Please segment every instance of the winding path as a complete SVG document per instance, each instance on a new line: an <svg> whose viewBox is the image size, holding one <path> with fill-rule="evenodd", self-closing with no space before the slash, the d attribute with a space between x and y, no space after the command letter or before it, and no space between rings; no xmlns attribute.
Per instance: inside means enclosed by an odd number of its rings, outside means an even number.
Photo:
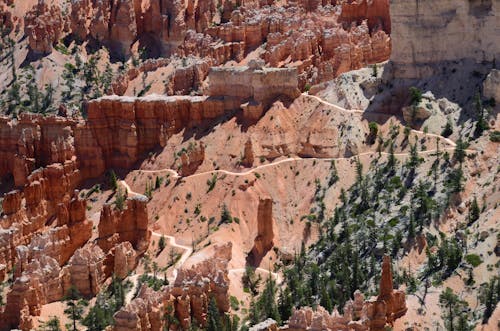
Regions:
<svg viewBox="0 0 500 331"><path fill-rule="evenodd" d="M302 95L309 98L314 99L325 105L332 107L339 111L349 113L360 113L360 114L364 113L364 110L356 109L346 109L342 107L326 101L317 96L306 93L308 92L303 92Z"/></svg>
<svg viewBox="0 0 500 331"><path fill-rule="evenodd" d="M327 162L339 160L348 160L363 156L378 154L383 155L390 155L390 153L386 152L368 151L348 157L342 157L324 158L312 157L308 158L294 157L284 159L255 167L246 171L236 172L225 170L212 170L198 173L188 176L181 176L173 170L169 168L154 170L135 170L139 172L156 173L169 171L170 172L175 173L174 178L189 179L202 176L209 174L223 174L233 176L243 176L251 174L263 169L276 166L280 164L305 160L327 161ZM119 181L125 188L129 194L138 195L144 195L140 193L134 192L124 180ZM429 150L421 151L416 152L420 155L425 155L434 153L438 151L438 149L433 149ZM440 148L439 151L451 151L455 150L456 143L455 146ZM404 153L394 153L394 156L410 156L409 151ZM474 150L466 150L466 152L477 152Z"/></svg>
<svg viewBox="0 0 500 331"><path fill-rule="evenodd" d="M175 170L168 168L153 170L143 170L139 169L135 171L146 173L150 173L169 172L175 179L184 178L182 179L193 178L210 174L224 174L234 176L243 176L254 173L262 169L276 166L280 164L304 160L328 161L343 160L349 160L357 157L376 154L380 153L376 151L370 151L347 157L323 158L307 158L293 157L284 159L255 167L246 171L236 172L225 170L214 170L198 173L188 176L183 177ZM153 236L169 238L170 246L178 248L184 251L179 260L175 263L170 281L174 281L177 276L178 271L191 255L193 251L192 247L178 244L175 237L155 232L151 232ZM416 130L412 130L413 133L421 134L425 136L436 137L447 143L450 147L444 147L439 149L440 151L451 150L455 150L457 144L450 139L439 135ZM328 102L316 96L303 93L303 96L314 99L325 105L333 108L339 111L350 113L362 113L365 111L355 109L349 110ZM126 304L131 301L138 285L138 280L141 275L137 274L127 278L133 283L133 289L127 293L125 300ZM257 268L254 270L270 274L278 283L282 283L282 277L277 273L261 268ZM132 190L125 180L120 180L120 184L124 187L128 194L137 195L143 195ZM234 268L227 271L232 274L245 272L246 268ZM438 151L436 148L431 150L419 151L418 154L422 155L434 153ZM394 153L395 156L407 156L411 153L407 152L405 153ZM381 155L389 155L390 153L384 152L380 152ZM466 152L477 152L474 150L466 150Z"/></svg>

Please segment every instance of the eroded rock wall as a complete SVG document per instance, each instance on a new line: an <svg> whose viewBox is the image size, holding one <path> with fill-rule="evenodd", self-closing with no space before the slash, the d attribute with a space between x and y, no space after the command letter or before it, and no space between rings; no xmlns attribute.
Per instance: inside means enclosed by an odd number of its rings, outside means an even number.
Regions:
<svg viewBox="0 0 500 331"><path fill-rule="evenodd" d="M299 96L297 70L294 68L264 68L264 61L251 61L249 66L236 67L232 68L212 68L209 74L209 88L208 93L210 96L223 98L235 104L236 108L244 102L250 101L254 101L267 107L278 97L293 100Z"/></svg>
<svg viewBox="0 0 500 331"><path fill-rule="evenodd" d="M174 284L166 286L160 291L156 292L145 286L142 287L137 297L129 304L117 312L114 316L115 321L114 326L114 331L143 331L150 330L157 331L164 330L168 323L175 317L182 329L189 329L194 320L201 326L205 326L209 300L212 295L215 299L220 312L227 312L230 308L228 291L229 287L228 270L228 263L231 258L232 243L215 248L215 255L189 269L180 269ZM164 318L168 315L173 318Z"/></svg>
<svg viewBox="0 0 500 331"><path fill-rule="evenodd" d="M500 2L496 0L442 0L438 1L428 0L391 0L390 7L392 26L391 30L392 46L391 60L394 65L394 74L396 78L406 78L419 79L433 75L436 71L441 70L441 63L468 59L476 62L493 61L500 57Z"/></svg>
<svg viewBox="0 0 500 331"><path fill-rule="evenodd" d="M148 248L151 232L148 228L148 213L146 205L148 201L145 196L134 196L126 200L123 209L119 209L108 204L103 206L98 228L98 245L106 252L110 250L116 245L123 242L130 242L136 250L143 252Z"/></svg>

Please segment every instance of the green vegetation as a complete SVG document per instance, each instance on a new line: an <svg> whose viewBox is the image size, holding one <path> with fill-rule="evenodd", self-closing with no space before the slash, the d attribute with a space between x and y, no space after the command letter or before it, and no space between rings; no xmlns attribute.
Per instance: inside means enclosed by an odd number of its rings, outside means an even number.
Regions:
<svg viewBox="0 0 500 331"><path fill-rule="evenodd" d="M126 192L124 193L121 188L116 189L115 198L114 205L115 203L115 208L119 210L123 210L125 206L125 201L126 203L127 196Z"/></svg>
<svg viewBox="0 0 500 331"><path fill-rule="evenodd" d="M419 88L415 87L410 87L409 91L410 97L410 104L412 105L416 105L420 103L422 99L422 92Z"/></svg>
<svg viewBox="0 0 500 331"><path fill-rule="evenodd" d="M211 179L207 180L208 190L207 188L207 193L213 190L216 184L218 178L216 173L214 173Z"/></svg>
<svg viewBox="0 0 500 331"><path fill-rule="evenodd" d="M39 328L40 331L62 331L59 318L55 316L53 316L47 321L42 323Z"/></svg>
<svg viewBox="0 0 500 331"><path fill-rule="evenodd" d="M230 213L228 209L226 204L223 204L222 208L220 222L219 220L218 226L222 225L223 224L229 224L233 222L233 218Z"/></svg>
<svg viewBox="0 0 500 331"><path fill-rule="evenodd" d="M490 140L493 142L500 142L500 131L495 130L495 131L490 132Z"/></svg>
<svg viewBox="0 0 500 331"><path fill-rule="evenodd" d="M68 290L63 300L65 301L66 307L64 313L72 323L67 324L66 327L67 330L77 331L77 323L82 320L83 316L84 309L88 304L88 302L82 298L77 288L72 285Z"/></svg>
<svg viewBox="0 0 500 331"><path fill-rule="evenodd" d="M366 140L368 144L372 145L373 143L374 145L378 132L378 127L377 123L373 122L370 122L369 125L369 133Z"/></svg>
<svg viewBox="0 0 500 331"><path fill-rule="evenodd" d="M464 331L471 330L472 326L469 323L468 304L460 299L448 286L440 295L439 300L440 306L441 304L443 314L442 317L445 322L446 329L452 331L456 330L459 331Z"/></svg>
<svg viewBox="0 0 500 331"><path fill-rule="evenodd" d="M484 131L489 129L489 126L487 120L488 115L483 106L480 95L481 94L477 93L474 100L476 113L476 125L475 129L474 134L475 137L479 137L482 135Z"/></svg>
<svg viewBox="0 0 500 331"><path fill-rule="evenodd" d="M428 175L419 171L423 160L418 153L419 141L410 142L410 154L404 163L395 158L395 142L400 130L392 127L386 144L389 154L386 160L382 158L373 160L366 171L360 160L355 158L355 183L347 190L340 190L339 202L331 215L326 209L324 201L326 193L338 179L334 161L331 166L331 176L324 185L320 180L315 180L316 188L314 202L309 214L304 216L311 225L315 224L319 233L319 240L307 250L303 246L290 263L282 266L285 285L279 290L274 291L276 308L271 303L273 284L266 285L272 290L258 296L258 284L260 280L250 268L243 277L244 289L255 298L249 311L248 321L255 322L277 314L280 321L287 321L294 307L321 305L331 312L335 307L341 311L347 301L353 298L354 291L359 289L367 295L376 294L380 275L380 262L383 254L388 254L395 258L403 256L419 236L427 236L428 247L437 246L437 252L427 251L427 264L420 274L399 273L396 269L395 280L406 285L410 293L415 292L421 284L429 284L447 279L459 266L463 258L464 242L452 236L433 237L428 230L439 220L449 206L452 194L460 191L463 184L462 162L464 161L466 144L461 141L454 156L454 163L439 148L439 143ZM267 300L263 310L259 305L260 300Z"/></svg>
<svg viewBox="0 0 500 331"><path fill-rule="evenodd" d="M466 255L465 258L466 262L475 267L479 266L482 262L481 258L478 255L474 254L468 254L470 255Z"/></svg>
<svg viewBox="0 0 500 331"><path fill-rule="evenodd" d="M110 170L108 174L109 174L109 184L112 190L115 191L117 190L118 186L118 180L115 172L113 171L115 170Z"/></svg>
<svg viewBox="0 0 500 331"><path fill-rule="evenodd" d="M493 313L494 310L500 300L500 276L494 276L489 282L481 285L480 296L479 298L481 302L485 307L484 313L483 314L482 323L486 324Z"/></svg>
<svg viewBox="0 0 500 331"><path fill-rule="evenodd" d="M159 252L163 251L165 249L166 245L166 240L164 235L162 235L159 240L158 245Z"/></svg>
<svg viewBox="0 0 500 331"><path fill-rule="evenodd" d="M111 283L107 288L98 295L95 304L90 309L88 313L82 321L82 325L86 326L88 331L99 331L104 330L107 326L112 325L114 321L113 317L114 313L120 309L124 305L126 292L130 289L132 283L124 283L113 275Z"/></svg>

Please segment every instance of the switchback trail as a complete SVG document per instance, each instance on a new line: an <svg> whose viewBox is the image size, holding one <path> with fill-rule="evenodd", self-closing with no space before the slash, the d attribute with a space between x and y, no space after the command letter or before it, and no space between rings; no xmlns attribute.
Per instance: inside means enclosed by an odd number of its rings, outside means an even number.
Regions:
<svg viewBox="0 0 500 331"><path fill-rule="evenodd" d="M188 176L180 176L178 172L169 168L154 170L143 170L139 169L134 171L146 173L152 173L169 172L175 179L189 179L210 174L223 174L233 176L245 176L266 168L276 166L280 164L305 160L327 161L346 160L350 160L358 157L377 154L384 155L388 155L391 153L373 151L369 151L348 157L320 158L309 158L293 157L284 159L255 167L246 171L236 172L225 170L214 170L198 173ZM170 240L170 246L178 248L184 251L179 260L174 264L173 275L169 281L174 281L177 276L179 268L181 268L193 252L192 247L178 244L175 237L155 232L151 232L153 236L161 237L163 236ZM339 111L350 113L362 113L365 111L359 110L349 110L328 102L316 96L303 93L302 95L316 100L323 104L333 108ZM452 147L443 147L438 151L455 150L457 144L450 139L441 136L436 134L432 134L417 130L412 130L412 132L441 139ZM127 278L134 284L133 288L126 296L126 303L130 302L137 286L140 275L134 275ZM261 268L257 268L254 270L270 274L278 283L282 282L281 276L277 273ZM124 187L128 194L137 195L143 195L132 190L125 180L120 180L120 184ZM418 151L418 155L423 155L435 153L438 149ZM228 269L228 273L236 273L245 272L245 268ZM409 156L409 152L403 153L394 153L394 156ZM466 152L477 152L473 150L466 150Z"/></svg>

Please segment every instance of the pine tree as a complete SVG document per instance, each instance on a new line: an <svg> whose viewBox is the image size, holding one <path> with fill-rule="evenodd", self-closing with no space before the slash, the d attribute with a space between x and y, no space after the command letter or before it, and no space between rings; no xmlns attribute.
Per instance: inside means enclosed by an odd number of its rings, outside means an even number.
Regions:
<svg viewBox="0 0 500 331"><path fill-rule="evenodd" d="M47 321L42 323L40 327L40 330L43 331L62 331L59 318L55 316L53 316Z"/></svg>
<svg viewBox="0 0 500 331"><path fill-rule="evenodd" d="M474 195L474 198L471 204L471 206L469 210L469 224L471 224L475 222L479 219L480 213L480 209L476 198Z"/></svg>
<svg viewBox="0 0 500 331"><path fill-rule="evenodd" d="M266 282L266 285L259 299L257 306L260 313L259 320L264 320L268 318L272 318L279 323L281 322L280 316L276 302L276 284L270 275L269 276Z"/></svg>
<svg viewBox="0 0 500 331"><path fill-rule="evenodd" d="M110 180L110 185L112 190L115 191L117 190L118 186L118 180L115 172L113 171L115 170L110 170L109 174Z"/></svg>
<svg viewBox="0 0 500 331"><path fill-rule="evenodd" d="M465 301L460 300L458 296L448 287L440 294L439 302L443 309L443 317L447 330L452 331L464 331L469 330L468 321L468 316L463 312L467 305Z"/></svg>
<svg viewBox="0 0 500 331"><path fill-rule="evenodd" d="M76 287L72 285L69 289L64 299L66 303L66 308L64 311L65 315L70 319L72 323L67 326L67 328L73 331L77 331L77 322L83 318L84 307L87 306L87 301L83 300L79 292Z"/></svg>
<svg viewBox="0 0 500 331"><path fill-rule="evenodd" d="M123 193L121 188L118 188L116 191L115 195L115 199L114 203L116 208L119 210L123 210L124 208L125 203L127 196Z"/></svg>
<svg viewBox="0 0 500 331"><path fill-rule="evenodd" d="M215 297L212 296L210 299L207 314L207 323L206 330L209 331L218 331L222 330L222 324L217 304Z"/></svg>
<svg viewBox="0 0 500 331"><path fill-rule="evenodd" d="M285 289L281 288L280 289L278 300L278 308L281 320L283 321L287 321L291 315L293 306L292 300L291 299L290 290L287 286ZM326 304L325 307L326 309Z"/></svg>
<svg viewBox="0 0 500 331"><path fill-rule="evenodd" d="M466 153L466 151L465 151L468 146L468 144L462 140L462 137L460 136L456 143L456 145L454 153L454 159L458 161L461 165L465 159Z"/></svg>
<svg viewBox="0 0 500 331"><path fill-rule="evenodd" d="M481 136L483 132L489 128L486 118L484 108L479 93L477 93L475 97L475 104L477 116L476 127L475 126L474 136L477 137Z"/></svg>
<svg viewBox="0 0 500 331"><path fill-rule="evenodd" d="M485 306L485 309L483 315L482 324L486 324L491 316L497 304L500 300L500 293L496 293L500 288L500 278L496 277L492 279L487 285L482 298L481 299ZM498 283L497 288L495 285L497 281Z"/></svg>
<svg viewBox="0 0 500 331"><path fill-rule="evenodd" d="M389 153L388 160L386 166L387 172L390 174L392 174L396 165L396 159L394 153L394 143L392 140L389 145Z"/></svg>
<svg viewBox="0 0 500 331"><path fill-rule="evenodd" d="M164 235L162 235L159 240L158 244L159 252L163 251L165 249L166 245L166 240Z"/></svg>
<svg viewBox="0 0 500 331"><path fill-rule="evenodd" d="M366 140L367 140L367 143L371 145L374 144L378 133L378 127L377 123L373 122L370 122L369 125L369 133Z"/></svg>

